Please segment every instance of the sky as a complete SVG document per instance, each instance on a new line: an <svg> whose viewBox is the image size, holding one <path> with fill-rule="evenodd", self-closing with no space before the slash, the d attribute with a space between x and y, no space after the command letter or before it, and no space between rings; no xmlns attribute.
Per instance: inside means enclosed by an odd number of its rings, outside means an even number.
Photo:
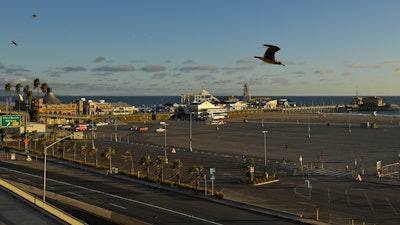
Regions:
<svg viewBox="0 0 400 225"><path fill-rule="evenodd" d="M15 84L29 85L33 89L33 80L38 77L42 83L47 83L56 95L99 96L117 95L130 96L178 96L182 93L198 93L204 88L216 96L227 95L243 96L243 83L248 83L251 96L351 96L399 96L400 70L400 13L400 0L373 1L369 0L306 1L290 0L270 1L248 0L244 1L234 0L145 0L120 0L116 1L104 0L89 1L75 0L62 1L46 0L2 0L0 12L0 94L4 95L4 85L11 82L15 93ZM287 66L267 64L253 57L263 55L265 51L263 44L271 44L281 47L275 56ZM10 44L14 40L18 46Z"/></svg>

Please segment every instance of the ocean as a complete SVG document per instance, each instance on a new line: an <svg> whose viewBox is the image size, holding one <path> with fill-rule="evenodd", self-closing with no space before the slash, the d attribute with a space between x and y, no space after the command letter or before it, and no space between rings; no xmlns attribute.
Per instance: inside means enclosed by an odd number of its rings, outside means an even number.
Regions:
<svg viewBox="0 0 400 225"><path fill-rule="evenodd" d="M68 103L74 100L84 98L94 100L104 100L111 103L119 102L123 102L137 107L151 107L155 105L170 103L181 103L181 96L55 96L64 103ZM276 99L280 99L284 98L289 100L291 102L295 102L297 106L313 106L334 105L338 105L349 104L352 100L353 96L268 96L269 98ZM400 96L378 96L383 98L383 101L387 104L395 104L400 105ZM215 96L220 100L224 100L229 96ZM0 103L4 103L7 96L1 96ZM12 100L14 103L16 96L12 96ZM251 96L254 98L261 97L265 97L263 96ZM236 96L240 99L242 96ZM370 96L364 96L365 98Z"/></svg>
<svg viewBox="0 0 400 225"><path fill-rule="evenodd" d="M67 103L73 100L83 98L95 100L104 100L107 102L115 103L116 102L124 102L131 105L138 107L151 107L151 106L169 103L181 103L181 96L57 96L63 103ZM353 96L269 96L270 98L275 99L280 99L284 98L289 100L291 102L295 102L299 106L336 105L349 104L352 100ZM378 96L383 98L383 101L387 104L395 104L400 105L400 96ZM224 100L229 96L215 96L220 100ZM259 96L251 96L255 98Z"/></svg>

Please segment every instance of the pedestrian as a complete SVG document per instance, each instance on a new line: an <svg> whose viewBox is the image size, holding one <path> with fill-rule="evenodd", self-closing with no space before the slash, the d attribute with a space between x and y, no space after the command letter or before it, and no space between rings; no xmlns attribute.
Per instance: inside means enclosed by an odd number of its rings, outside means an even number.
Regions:
<svg viewBox="0 0 400 225"><path fill-rule="evenodd" d="M347 164L345 170L347 172L349 172L349 166Z"/></svg>
<svg viewBox="0 0 400 225"><path fill-rule="evenodd" d="M362 178L360 174L358 174L356 178L356 181L362 182Z"/></svg>

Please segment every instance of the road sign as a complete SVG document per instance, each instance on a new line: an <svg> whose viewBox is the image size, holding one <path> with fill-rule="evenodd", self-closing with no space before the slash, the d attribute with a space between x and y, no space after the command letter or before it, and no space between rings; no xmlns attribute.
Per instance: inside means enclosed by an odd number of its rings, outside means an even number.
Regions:
<svg viewBox="0 0 400 225"><path fill-rule="evenodd" d="M21 115L4 115L2 116L1 117L1 126L4 127L16 127L21 125Z"/></svg>

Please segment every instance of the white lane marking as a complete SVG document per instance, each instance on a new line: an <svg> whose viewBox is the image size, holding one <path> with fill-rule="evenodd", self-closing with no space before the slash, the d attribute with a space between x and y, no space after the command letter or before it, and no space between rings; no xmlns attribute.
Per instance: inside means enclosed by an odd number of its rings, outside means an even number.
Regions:
<svg viewBox="0 0 400 225"><path fill-rule="evenodd" d="M127 208L113 203L108 203L108 204L113 206L116 207L123 209L127 209Z"/></svg>
<svg viewBox="0 0 400 225"><path fill-rule="evenodd" d="M170 209L155 205L135 200L122 197L117 195L111 194L96 190L77 185L75 185L68 183L48 178L46 179L51 181L70 186L83 189L89 191L105 195L119 199L120 199L147 206L153 208L165 211L171 213L197 220L212 224L218 225L222 225L223 224L219 223L202 218L176 211ZM2 169L15 172L16 173L20 173L25 175L34 177L38 178L42 178L43 177L39 176L7 168L3 167L0 167Z"/></svg>
<svg viewBox="0 0 400 225"><path fill-rule="evenodd" d="M29 183L31 181L26 179L21 178L18 178L18 180Z"/></svg>
<svg viewBox="0 0 400 225"><path fill-rule="evenodd" d="M82 195L72 192L68 191L67 193L68 193L75 196L82 197Z"/></svg>

